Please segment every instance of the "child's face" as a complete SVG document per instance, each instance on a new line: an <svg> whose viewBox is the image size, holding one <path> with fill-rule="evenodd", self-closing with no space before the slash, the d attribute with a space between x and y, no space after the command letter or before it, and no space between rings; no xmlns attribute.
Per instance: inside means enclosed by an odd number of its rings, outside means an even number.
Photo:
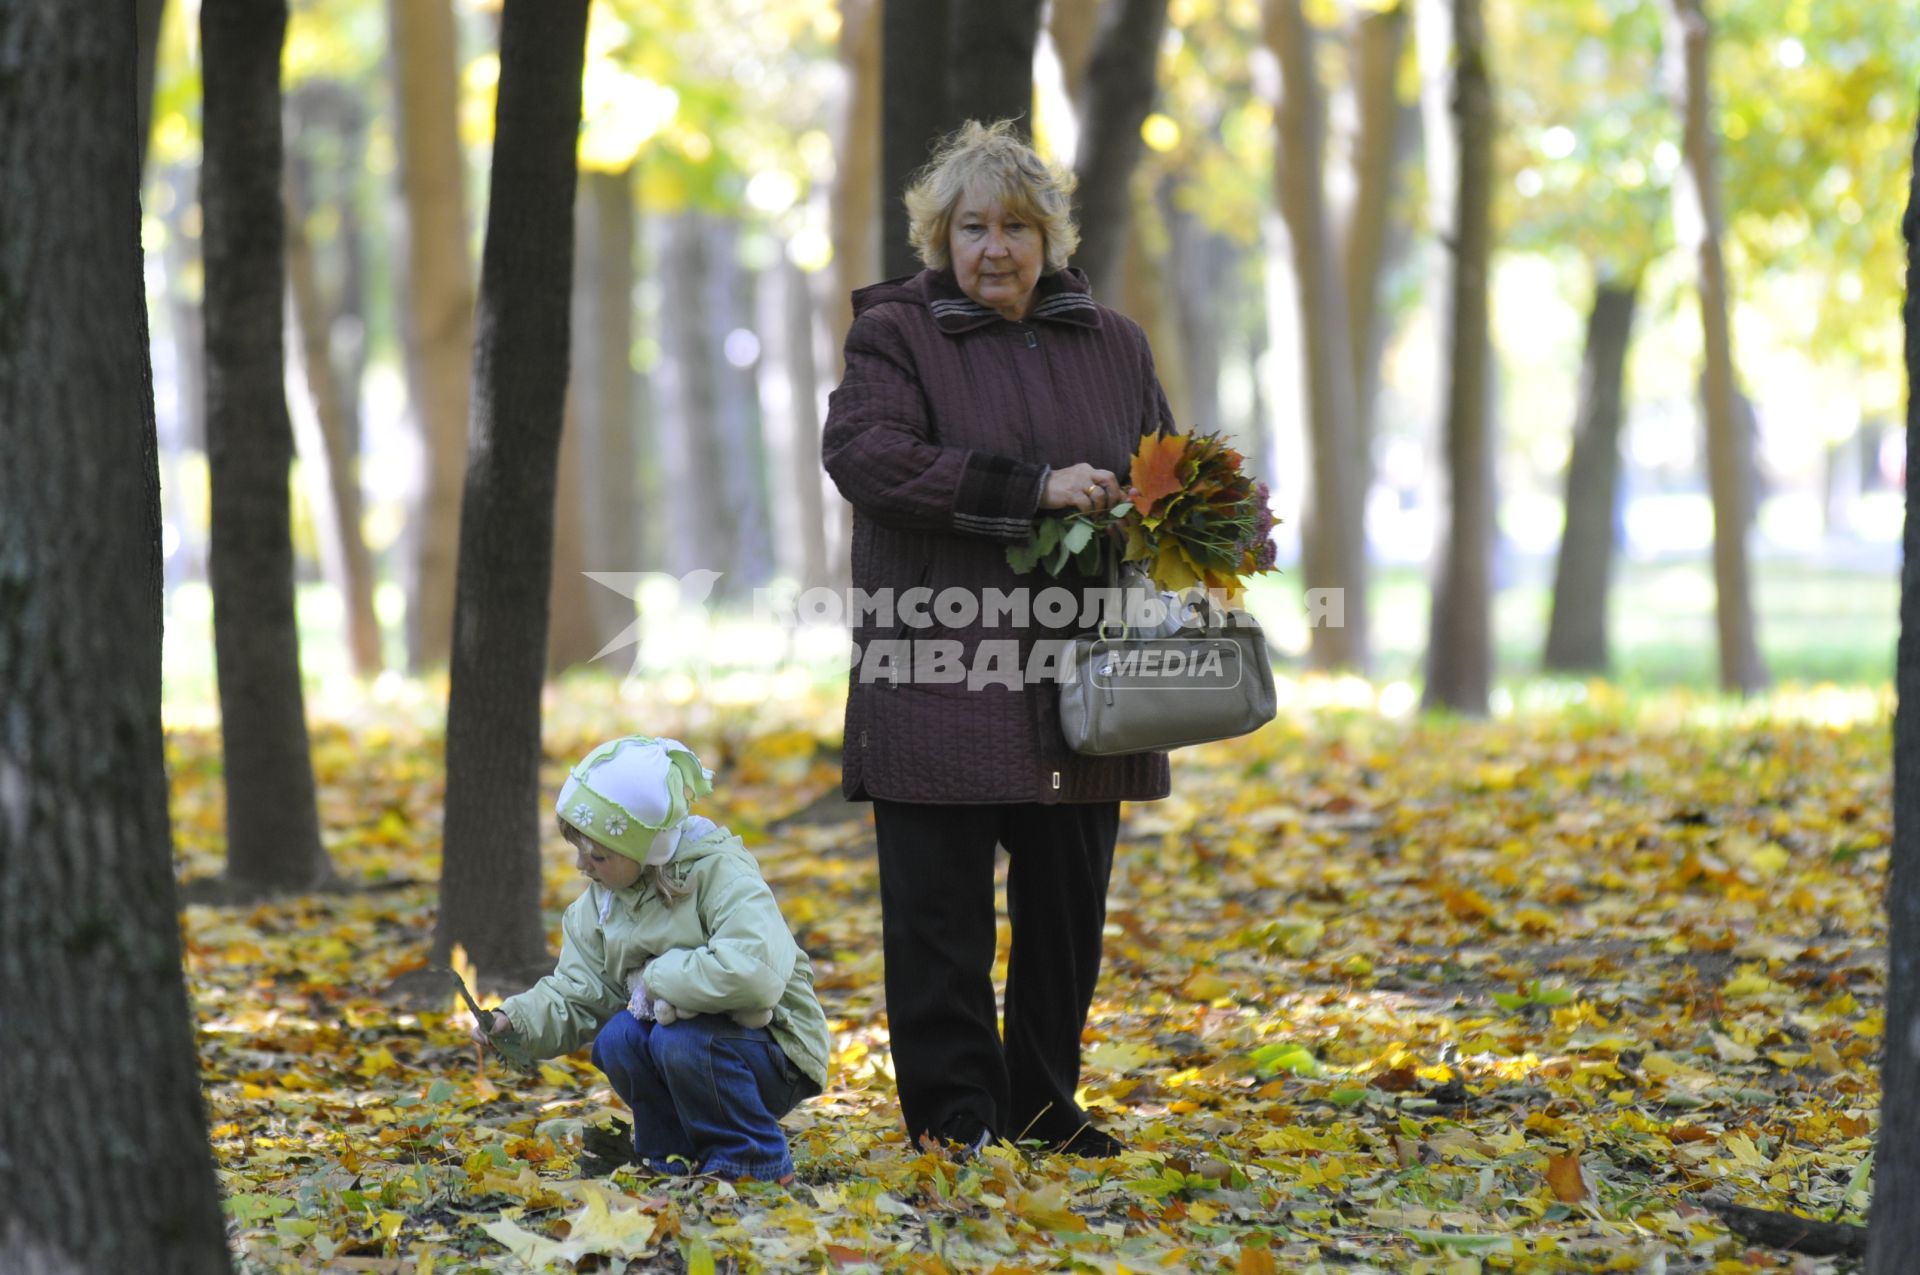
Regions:
<svg viewBox="0 0 1920 1275"><path fill-rule="evenodd" d="M632 859L614 853L582 837L583 845L576 845L576 861L578 869L585 876L609 889L617 891L629 888L639 880L643 866Z"/></svg>

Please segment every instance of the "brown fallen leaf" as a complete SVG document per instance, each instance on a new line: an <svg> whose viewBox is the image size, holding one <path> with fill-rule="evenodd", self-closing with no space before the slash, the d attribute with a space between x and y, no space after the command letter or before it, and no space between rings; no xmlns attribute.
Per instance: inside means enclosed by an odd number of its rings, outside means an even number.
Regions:
<svg viewBox="0 0 1920 1275"><path fill-rule="evenodd" d="M1549 1156L1545 1176L1556 1198L1564 1203L1579 1203L1588 1197L1589 1189L1583 1178L1579 1156L1573 1154Z"/></svg>

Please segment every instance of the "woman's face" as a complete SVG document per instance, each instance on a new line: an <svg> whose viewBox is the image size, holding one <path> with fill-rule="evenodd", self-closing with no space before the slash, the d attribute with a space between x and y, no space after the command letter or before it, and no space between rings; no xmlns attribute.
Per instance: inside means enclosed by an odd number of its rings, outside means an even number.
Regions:
<svg viewBox="0 0 1920 1275"><path fill-rule="evenodd" d="M958 285L967 296L1015 321L1025 316L1044 261L1045 245L1040 227L1006 211L997 198L968 193L959 202L949 223L949 250Z"/></svg>

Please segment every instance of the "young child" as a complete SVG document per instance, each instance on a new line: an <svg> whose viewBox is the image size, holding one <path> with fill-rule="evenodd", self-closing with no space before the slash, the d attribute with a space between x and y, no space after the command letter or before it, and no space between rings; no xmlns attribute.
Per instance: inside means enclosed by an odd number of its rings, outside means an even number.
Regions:
<svg viewBox="0 0 1920 1275"><path fill-rule="evenodd" d="M634 1156L652 1171L791 1181L794 1165L778 1118L825 1087L828 1053L825 1019L814 993L810 960L795 942L756 861L737 836L688 810L694 800L711 792L711 776L683 743L631 735L594 748L570 773L556 804L562 834L576 848L579 869L592 883L564 913L562 950L554 972L527 991L506 1000L473 1035L483 1048L507 1031L535 1058L570 1052L591 1039L593 1060L633 1112Z"/></svg>

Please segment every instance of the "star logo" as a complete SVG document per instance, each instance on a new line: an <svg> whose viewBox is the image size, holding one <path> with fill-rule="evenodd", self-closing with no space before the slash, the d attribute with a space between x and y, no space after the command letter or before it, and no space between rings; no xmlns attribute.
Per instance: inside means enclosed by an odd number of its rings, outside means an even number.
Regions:
<svg viewBox="0 0 1920 1275"><path fill-rule="evenodd" d="M723 572L698 568L678 577L666 572L584 572L588 579L632 601L636 612L634 620L594 655L596 661L632 646L635 654L628 676L638 677L643 667L664 662L676 654L697 659L706 653L703 639L711 628L706 603Z"/></svg>

